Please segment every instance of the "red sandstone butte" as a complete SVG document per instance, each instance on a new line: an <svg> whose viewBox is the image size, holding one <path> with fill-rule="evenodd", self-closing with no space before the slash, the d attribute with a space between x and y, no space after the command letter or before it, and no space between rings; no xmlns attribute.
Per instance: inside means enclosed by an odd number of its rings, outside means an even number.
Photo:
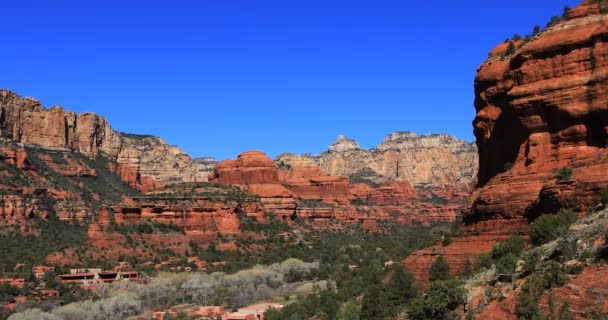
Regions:
<svg viewBox="0 0 608 320"><path fill-rule="evenodd" d="M428 282L428 267L435 257L426 253L430 250L443 251L447 261L458 270L462 257L489 252L494 242L513 233L528 233L528 218L567 207L583 212L598 204L600 191L608 185L608 78L608 15L600 14L596 4L586 1L572 11L567 19L533 37L509 57L503 56L506 44L499 45L479 68L475 83L475 106L477 114L473 123L479 155L479 168L477 185L463 213L463 229L467 235L478 234L482 237L490 237L486 243L472 251L463 243L470 242L474 248L478 237L464 237L445 247L437 246L417 252L403 262L407 267L414 270L419 281ZM553 170L570 166L573 172L572 177L558 182Z"/></svg>
<svg viewBox="0 0 608 320"><path fill-rule="evenodd" d="M491 219L523 219L526 214L533 215L556 210L565 205L583 211L597 203L598 190L608 185L608 39L608 15L598 15L597 6L586 1L571 12L569 19L540 33L509 57L492 56L480 66L475 82L476 101L475 106L477 114L473 123L479 154L478 185L471 198L465 218L467 223ZM553 171L566 166L573 168L572 182L557 183ZM569 200L576 196L575 202Z"/></svg>
<svg viewBox="0 0 608 320"><path fill-rule="evenodd" d="M299 217L319 228L335 230L343 228L345 224L356 224L369 231L379 231L378 221L391 221L403 224L421 223L426 224L439 221L455 221L464 199L461 195L444 191L447 198L444 204L421 201L412 185L406 181L385 181L376 188L365 184L350 185L347 177L328 175L308 159L301 157L292 159L288 165L277 165L262 152L249 151L243 153L235 160L227 160L218 164L208 178L212 182L239 186L259 196L264 210L284 219Z"/></svg>

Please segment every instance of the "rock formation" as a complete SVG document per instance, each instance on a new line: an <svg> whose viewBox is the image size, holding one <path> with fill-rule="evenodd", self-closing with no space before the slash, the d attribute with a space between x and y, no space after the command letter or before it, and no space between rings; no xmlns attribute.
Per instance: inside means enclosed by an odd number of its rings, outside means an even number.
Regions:
<svg viewBox="0 0 608 320"><path fill-rule="evenodd" d="M506 55L507 44L501 44L491 52L488 60L479 67L475 83L475 106L477 113L473 123L479 154L479 170L476 187L463 214L464 222L462 229L467 236L446 247L440 245L414 253L404 261L405 266L415 271L418 279L424 282L428 280L428 268L437 254L445 253L446 260L459 271L464 256L473 260L479 254L489 252L493 244L513 233L526 234L529 228L528 220L542 213L552 213L563 207L572 208L582 213L598 203L601 190L608 185L608 66L608 15L600 14L596 4L586 1L571 11L569 17L525 41L520 41L514 54ZM471 251L478 239L477 235L486 239L484 246Z"/></svg>
<svg viewBox="0 0 608 320"><path fill-rule="evenodd" d="M475 82L476 98L475 105L477 113L474 124L480 159L477 189L471 199L468 222L498 218L517 219L555 210L562 206L574 207L580 211L586 210L597 201L598 190L608 184L608 42L608 16L597 14L597 7L586 2L570 13L568 19L542 32L520 47L513 55L506 57L501 50L494 50L487 61L480 66ZM572 168L572 176L558 182L553 171L565 167ZM576 204L568 200L576 196Z"/></svg>
<svg viewBox="0 0 608 320"><path fill-rule="evenodd" d="M169 183L206 181L210 164L208 160L196 162L177 147L168 145L165 141L158 137L127 134L116 132L104 118L96 114L67 112L58 106L47 109L42 106L39 101L32 98L22 98L10 91L0 89L0 137L12 142L49 148L79 152L91 157L102 155L109 157L115 163L113 169L129 184L144 191L149 191Z"/></svg>
<svg viewBox="0 0 608 320"><path fill-rule="evenodd" d="M421 135L411 132L396 132L386 136L383 142L375 148L367 150L360 148L358 142L340 135L336 141L330 145L328 151L324 152L317 156L307 155L301 155L316 164L329 175L343 175L348 176L353 180L364 179L379 182L390 180L408 181L418 189L462 186L471 187L477 170L477 152L474 144L462 141L446 134L437 134ZM274 161L278 163L283 162L289 164L294 156L289 154L283 154Z"/></svg>
<svg viewBox="0 0 608 320"><path fill-rule="evenodd" d="M103 250L111 256L117 256L122 253L142 254L129 247L126 234L119 232L120 227L137 227L143 224L155 223L172 226L174 232L141 232L128 235L138 237L138 241L145 243L154 248L160 249L169 248L175 252L184 253L193 243L204 248L214 241L218 241L218 236L227 237L241 235L241 218L250 217L255 219L259 222L264 222L262 208L257 199L237 189L224 186L214 186L207 183L198 183L194 184L178 184L141 196L126 198L118 204L105 207L100 211L99 219L89 227L87 241L96 248ZM117 250L116 246L123 247L126 251Z"/></svg>
<svg viewBox="0 0 608 320"><path fill-rule="evenodd" d="M304 156L282 155L279 160L274 162L262 152L250 151L242 153L236 160L227 160L219 163L209 177L210 182L239 186L258 196L265 210L281 218L288 220L298 217L314 223L330 224L337 223L336 229L345 224L358 224L364 228L372 231L377 229L377 223L381 221L393 221L404 224L455 221L464 203L464 198L459 195L452 197L438 198L435 203L419 199L416 191L408 181L387 181L372 185L366 184L350 184L348 177L329 175L321 170L314 162ZM343 151L345 146L335 147Z"/></svg>

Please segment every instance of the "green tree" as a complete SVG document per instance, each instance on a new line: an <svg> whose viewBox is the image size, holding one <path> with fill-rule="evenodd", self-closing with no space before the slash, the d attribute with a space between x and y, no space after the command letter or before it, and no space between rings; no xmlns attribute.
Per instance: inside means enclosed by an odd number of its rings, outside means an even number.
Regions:
<svg viewBox="0 0 608 320"><path fill-rule="evenodd" d="M575 318L571 311L570 310L570 301L568 300L566 300L562 305L559 311L558 315L557 320L574 320Z"/></svg>
<svg viewBox="0 0 608 320"><path fill-rule="evenodd" d="M516 301L516 314L518 319L525 320L542 320L542 314L538 302L537 298L531 294L527 292L522 292L517 296Z"/></svg>
<svg viewBox="0 0 608 320"><path fill-rule="evenodd" d="M601 201L602 205L604 208L608 208L608 186L602 191L601 196Z"/></svg>
<svg viewBox="0 0 608 320"><path fill-rule="evenodd" d="M556 168L553 172L558 182L563 182L567 181L571 179L573 172L571 167L565 166L565 167L557 169Z"/></svg>
<svg viewBox="0 0 608 320"><path fill-rule="evenodd" d="M370 286L362 301L361 320L378 320L385 319L389 315L387 301L385 293L379 284L374 283L370 285Z"/></svg>
<svg viewBox="0 0 608 320"><path fill-rule="evenodd" d="M423 298L422 297L413 299L408 306L408 317L412 320L440 320L449 319L452 311L466 303L466 293L460 281L453 279L448 280L431 281L428 294Z"/></svg>
<svg viewBox="0 0 608 320"><path fill-rule="evenodd" d="M390 314L394 316L399 313L400 309L408 304L409 301L417 296L417 291L414 285L414 278L411 272L408 272L400 263L394 270L389 282L386 285L387 304L388 304Z"/></svg>
<svg viewBox="0 0 608 320"><path fill-rule="evenodd" d="M546 243L566 234L570 225L575 222L577 218L577 214L570 210L562 209L556 214L545 214L534 220L531 226L531 238L533 243L538 245Z"/></svg>
<svg viewBox="0 0 608 320"><path fill-rule="evenodd" d="M533 35L537 35L539 32L540 34L541 28L539 25L535 25L533 29Z"/></svg>
<svg viewBox="0 0 608 320"><path fill-rule="evenodd" d="M450 277L449 273L450 269L449 265L442 256L439 256L433 263L431 266L430 272L430 276L429 280L431 281L440 280L446 280L450 278Z"/></svg>
<svg viewBox="0 0 608 320"><path fill-rule="evenodd" d="M571 8L567 5L565 6L564 6L562 15L562 19L567 19L571 10Z"/></svg>
<svg viewBox="0 0 608 320"><path fill-rule="evenodd" d="M360 319L361 311L361 307L353 300L349 300L341 306L340 310L336 318L338 320L347 320Z"/></svg>
<svg viewBox="0 0 608 320"><path fill-rule="evenodd" d="M513 255L518 256L522 253L525 247L525 241L521 237L517 236L512 236L512 237L495 245L492 249L492 259L498 259L509 254Z"/></svg>
<svg viewBox="0 0 608 320"><path fill-rule="evenodd" d="M509 41L509 42L506 49L505 54L506 56L510 56L514 54L516 50L516 47L513 41Z"/></svg>

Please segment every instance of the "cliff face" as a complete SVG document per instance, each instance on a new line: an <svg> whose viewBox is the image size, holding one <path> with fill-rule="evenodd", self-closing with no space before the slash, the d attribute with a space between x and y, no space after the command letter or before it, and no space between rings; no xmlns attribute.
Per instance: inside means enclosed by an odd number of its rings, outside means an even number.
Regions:
<svg viewBox="0 0 608 320"><path fill-rule="evenodd" d="M314 162L304 157L285 155L274 162L262 152L251 151L242 153L236 160L227 160L219 163L209 177L210 182L240 186L259 197L264 210L288 221L297 217L321 227L341 228L346 224L358 224L365 229L375 231L378 222L391 221L404 224L455 221L464 203L464 198L461 194L453 193L446 194L446 198L435 198L434 202L419 198L418 193L408 181L386 181L379 183L359 183L351 184L346 176L330 175L321 170Z"/></svg>
<svg viewBox="0 0 608 320"><path fill-rule="evenodd" d="M473 184L474 177L477 172L477 151L474 144L464 142L446 134L419 135L411 132L396 132L386 136L383 142L375 148L368 150L360 148L357 142L342 136L329 146L328 151L324 152L317 156L306 155L302 156L317 164L322 170L331 175L344 175L353 178L363 177L375 182L390 180L408 181L418 188L469 186ZM286 154L278 157L275 162L288 161L292 155Z"/></svg>
<svg viewBox="0 0 608 320"><path fill-rule="evenodd" d="M569 18L532 38L512 55L505 57L504 44L493 51L488 60L481 65L475 83L477 116L473 122L479 150L480 164L477 189L471 199L468 222L497 218L518 219L527 214L531 216L555 210L560 206L575 207L583 212L596 202L599 189L608 184L608 67L608 15L598 13L597 6L585 2L570 13ZM553 170L570 167L574 172L568 181L557 182Z"/></svg>
<svg viewBox="0 0 608 320"><path fill-rule="evenodd" d="M144 191L148 191L176 181L189 182L206 181L209 163L196 163L185 153L176 147L169 145L159 137L131 135L115 132L103 117L90 113L77 114L73 112L67 112L58 106L46 109L34 98L22 98L10 91L0 89L0 137L12 142L83 153L88 156L105 155L115 162L113 168L127 183Z"/></svg>
<svg viewBox="0 0 608 320"><path fill-rule="evenodd" d="M438 245L415 253L404 261L404 265L415 272L418 280L426 283L431 263L442 254L452 267L452 272L456 274L462 271L463 261L475 262L479 254L489 252L494 244L514 233L526 234L529 229L529 219L543 213L552 213L563 207L575 209L581 213L598 204L601 190L608 185L608 66L608 15L599 13L597 5L585 0L581 5L571 11L568 18L534 36L527 42L516 42L519 47L512 56L506 54L507 44L502 44L492 50L487 61L480 66L475 81L475 106L477 113L473 123L479 155L479 170L476 187L463 213L464 225L460 226L466 236L445 247ZM557 168L565 172L558 180ZM569 168L573 174L567 174Z"/></svg>

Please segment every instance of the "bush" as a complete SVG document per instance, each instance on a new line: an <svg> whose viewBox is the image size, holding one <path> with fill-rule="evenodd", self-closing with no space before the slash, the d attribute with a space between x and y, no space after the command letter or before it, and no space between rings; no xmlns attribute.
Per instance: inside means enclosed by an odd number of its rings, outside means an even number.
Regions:
<svg viewBox="0 0 608 320"><path fill-rule="evenodd" d="M441 255L434 262L431 266L430 272L430 276L429 280L431 281L442 280L448 280L450 277L449 273L450 269L449 265L448 264Z"/></svg>
<svg viewBox="0 0 608 320"><path fill-rule="evenodd" d="M558 169L556 169L553 171L554 175L557 179L558 182L562 182L570 180L572 177L572 169L569 167L568 166Z"/></svg>
<svg viewBox="0 0 608 320"><path fill-rule="evenodd" d="M408 271L399 263L394 270L389 282L385 285L386 298L390 315L393 316L397 315L402 307L408 303L418 295L417 290L414 284L414 277L412 273Z"/></svg>
<svg viewBox="0 0 608 320"><path fill-rule="evenodd" d="M516 49L515 45L513 41L509 41L505 52L505 56L510 56L514 54L516 50Z"/></svg>
<svg viewBox="0 0 608 320"><path fill-rule="evenodd" d="M608 208L608 186L602 191L601 196L601 203L603 207L604 208Z"/></svg>
<svg viewBox="0 0 608 320"><path fill-rule="evenodd" d="M490 254L482 254L480 255L479 256L476 265L478 269L482 269L480 268L486 269L490 269L494 263L494 262Z"/></svg>
<svg viewBox="0 0 608 320"><path fill-rule="evenodd" d="M517 265L517 258L512 254L510 253L506 255L501 257L498 261L496 265L496 273L498 274L509 275L514 273Z"/></svg>
<svg viewBox="0 0 608 320"><path fill-rule="evenodd" d="M556 256L563 262L568 261L574 258L576 254L576 239L563 238L558 241L555 253L553 254Z"/></svg>
<svg viewBox="0 0 608 320"><path fill-rule="evenodd" d="M512 236L512 237L495 245L492 250L492 258L496 259L500 259L500 258L505 256L511 254L515 256L519 256L523 251L525 247L525 241L521 237L517 236Z"/></svg>
<svg viewBox="0 0 608 320"><path fill-rule="evenodd" d="M541 311L539 306L538 299L531 294L527 292L522 292L517 296L516 301L516 314L518 319L527 320L539 320L543 319Z"/></svg>
<svg viewBox="0 0 608 320"><path fill-rule="evenodd" d="M560 236L562 236L566 234L570 225L575 222L578 216L575 212L566 209L562 209L556 214L546 214L542 215L533 222L531 226L531 239L534 244L538 245L546 243L556 239Z"/></svg>
<svg viewBox="0 0 608 320"><path fill-rule="evenodd" d="M466 304L466 292L461 283L462 282L453 279L442 281L433 281L430 285L428 294L423 298L416 298L410 302L407 313L410 320L442 319L446 319L451 312L460 306Z"/></svg>

